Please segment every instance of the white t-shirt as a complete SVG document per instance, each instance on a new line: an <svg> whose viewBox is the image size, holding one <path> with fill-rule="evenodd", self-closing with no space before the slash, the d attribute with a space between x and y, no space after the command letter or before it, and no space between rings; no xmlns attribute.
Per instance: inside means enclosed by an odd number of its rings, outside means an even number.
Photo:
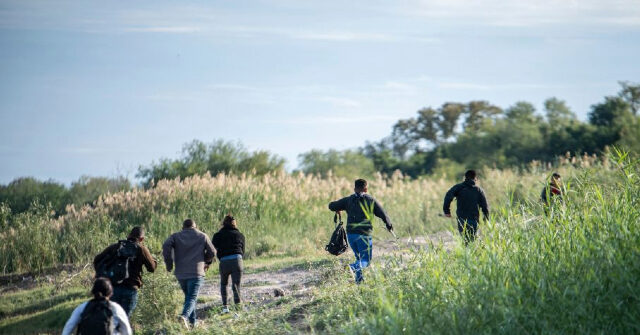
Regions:
<svg viewBox="0 0 640 335"><path fill-rule="evenodd" d="M122 307L118 304L110 301L109 303L113 314L114 331L112 335L131 335L132 333L128 318L125 312ZM71 335L74 330L77 326L81 320L81 316L88 302L85 302L78 306L72 313L70 317L63 328L62 335Z"/></svg>

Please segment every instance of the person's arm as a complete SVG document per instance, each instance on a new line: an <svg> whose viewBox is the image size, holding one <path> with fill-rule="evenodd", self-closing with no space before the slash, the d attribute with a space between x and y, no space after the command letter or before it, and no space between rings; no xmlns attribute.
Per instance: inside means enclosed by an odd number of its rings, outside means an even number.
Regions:
<svg viewBox="0 0 640 335"><path fill-rule="evenodd" d="M133 333L129 321L128 317L125 311L120 305L116 303L110 302L111 309L114 313L117 320L116 330L118 331L120 335L132 335Z"/></svg>
<svg viewBox="0 0 640 335"><path fill-rule="evenodd" d="M447 192L444 199L443 210L444 214L447 216L451 216L451 214L450 205L457 193L457 187L459 185L455 185Z"/></svg>
<svg viewBox="0 0 640 335"><path fill-rule="evenodd" d="M216 252L219 252L220 244L220 233L218 232L213 235L211 240L213 245L216 250Z"/></svg>
<svg viewBox="0 0 640 335"><path fill-rule="evenodd" d="M208 236L204 234L205 241L205 245L204 256L205 264L209 265L210 264L214 261L215 254L215 250L213 245L211 241Z"/></svg>
<svg viewBox="0 0 640 335"><path fill-rule="evenodd" d="M478 188L480 195L480 204L479 204L483 213L483 218L484 216L485 221L489 219L489 207L484 190L482 188Z"/></svg>
<svg viewBox="0 0 640 335"><path fill-rule="evenodd" d="M394 230L392 225L391 220L386 212L377 200L373 199L374 205L374 215L381 219L385 224L388 231Z"/></svg>
<svg viewBox="0 0 640 335"><path fill-rule="evenodd" d="M243 234L241 232L240 234L240 238L242 249L242 253L244 257L245 251L245 238Z"/></svg>
<svg viewBox="0 0 640 335"><path fill-rule="evenodd" d="M65 324L64 329L63 327L62 335L71 335L73 331L81 320L81 315L85 308L87 304L87 302L85 302L78 306L72 313L70 317Z"/></svg>
<svg viewBox="0 0 640 335"><path fill-rule="evenodd" d="M155 260L146 246L142 245L140 245L140 247L142 255L143 263L148 272L154 272L157 266L157 261Z"/></svg>
<svg viewBox="0 0 640 335"><path fill-rule="evenodd" d="M347 209L348 197L346 197L336 201L330 202L328 206L329 210L336 212L339 211L345 210Z"/></svg>
<svg viewBox="0 0 640 335"><path fill-rule="evenodd" d="M166 270L170 272L173 268L173 251L175 243L173 235L171 235L163 244L162 250L163 258L166 266Z"/></svg>

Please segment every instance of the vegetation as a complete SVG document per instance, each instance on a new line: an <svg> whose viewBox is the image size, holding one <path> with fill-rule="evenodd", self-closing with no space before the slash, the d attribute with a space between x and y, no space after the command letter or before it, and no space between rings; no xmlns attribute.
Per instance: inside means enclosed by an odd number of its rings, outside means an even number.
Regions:
<svg viewBox="0 0 640 335"><path fill-rule="evenodd" d="M602 102L594 104L588 114L588 122L579 121L562 99L550 98L544 102L544 115L538 114L531 103L520 101L504 110L486 101L471 101L467 103L449 102L436 109L428 107L419 110L416 117L399 121L394 125L392 134L380 142L368 143L360 150L373 161L376 170L385 173L391 173L397 169L408 175L415 177L434 172L451 165L465 167L480 167L485 166L501 168L522 166L532 161L553 162L557 157L569 152L576 155L605 153L607 147L615 145L636 153L640 151L640 116L637 109L640 104L640 85L621 81L621 90L617 96L606 96Z"/></svg>
<svg viewBox="0 0 640 335"><path fill-rule="evenodd" d="M359 334L426 333L446 334L487 333L513 334L518 333L540 333L623 334L636 333L640 328L640 290L638 286L640 278L640 202L640 166L622 153L617 160L618 174L613 176L594 169L580 170L567 186L567 196L564 202L556 204L549 216L541 215L538 205L526 200L517 206L498 207L490 222L485 223L481 239L469 248L458 248L453 252L431 251L414 254L406 263L391 259L380 266L369 283L351 289L327 307L326 312L320 319L334 331Z"/></svg>
<svg viewBox="0 0 640 335"><path fill-rule="evenodd" d="M10 211L16 214L25 212L33 206L46 206L53 210L57 215L65 213L66 206L72 204L76 206L80 206L94 202L101 194L113 193L130 190L132 187L130 182L124 177L111 178L82 176L68 188L64 185L51 180L42 182L32 177L18 178L7 185L0 185L0 204L4 204Z"/></svg>
<svg viewBox="0 0 640 335"><path fill-rule="evenodd" d="M181 159L161 159L158 163L154 163L147 167L140 167L137 177L143 179L144 186L152 186L154 182L164 179L186 178L191 176L209 174L214 176L220 173L251 173L262 175L272 172L284 170L285 160L266 151L258 151L250 153L242 144L217 140L209 144L195 140L183 146Z"/></svg>
<svg viewBox="0 0 640 335"><path fill-rule="evenodd" d="M148 246L158 256L162 239L180 227L181 219L193 216L204 231L212 235L224 213L232 210L248 240L248 272L265 271L277 265L263 262L274 259L283 264L304 264L312 259L323 259L316 269L320 283L303 300L291 295L269 304L239 312L240 318L229 323L215 308L203 316L203 326L197 333L206 333L223 326L227 333L283 333L307 331L326 333L391 333L404 332L465 333L481 329L492 333L543 332L629 333L638 327L638 293L640 232L637 228L639 191L638 168L628 157L612 163L590 157L566 157L557 168L564 176L568 194L564 203L557 203L549 217L544 216L537 197L549 172L544 165L530 164L526 172L491 169L481 171L480 182L489 195L494 214L491 222L483 225L481 239L470 248L457 247L449 253L437 247L421 251L406 251L406 258L377 259L367 273L366 285L355 286L342 267L351 255L335 258L326 256L322 249L333 227L326 205L327 201L350 192L352 180L279 173L263 175L189 177L182 180L165 180L148 190L137 189L101 197L92 207L73 208L65 215L55 219L45 207L8 217L10 228L0 235L0 262L5 273L42 270L63 263L86 264L97 251L124 234L135 223L148 227ZM436 179L408 179L399 175L371 180L371 191L388 209L400 237L420 236L447 228L451 222L437 216L441 209L441 197L454 180ZM23 325L34 332L60 328L73 307L85 298L78 294L89 289L90 267L64 285L45 282L32 289L2 295L6 301L0 333L11 333ZM160 328L172 335L181 331L173 319L181 297L174 279L161 266L155 274L146 274L139 308L132 319L139 333L153 333ZM377 238L385 236L381 224L375 230ZM207 276L216 282L214 270ZM22 254L14 250L31 250Z"/></svg>

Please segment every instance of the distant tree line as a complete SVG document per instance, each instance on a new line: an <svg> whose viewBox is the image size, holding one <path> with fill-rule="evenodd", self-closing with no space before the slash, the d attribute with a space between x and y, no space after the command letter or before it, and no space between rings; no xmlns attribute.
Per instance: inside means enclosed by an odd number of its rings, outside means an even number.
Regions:
<svg viewBox="0 0 640 335"><path fill-rule="evenodd" d="M248 173L252 172L261 175L274 171L284 170L286 160L263 150L250 152L240 143L221 140L216 140L208 144L198 140L195 140L184 145L182 149L182 157L175 159L163 158L147 167L140 166L137 177L142 179L145 187L152 186L154 181L165 179L184 178L195 175L202 175L208 173L214 176L220 173Z"/></svg>
<svg viewBox="0 0 640 335"><path fill-rule="evenodd" d="M640 154L640 85L622 81L618 95L605 97L603 101L592 105L586 122L580 121L563 100L554 97L544 101L544 114L538 113L532 103L521 101L505 109L484 101L471 101L466 103L448 102L437 108L427 107L420 109L415 117L396 121L391 135L378 142L367 143L359 152L372 161L376 171L389 174L397 170L414 177L444 169L488 166L501 168L519 166L534 160L549 162L568 152L575 154L597 154L612 144Z"/></svg>
<svg viewBox="0 0 640 335"><path fill-rule="evenodd" d="M52 180L45 181L41 181L31 177L26 177L18 178L6 185L0 185L0 203L9 208L13 214L25 212L35 204L45 205L50 207L54 211L56 215L64 214L66 206L72 204L79 206L93 203L99 196L103 194L129 190L132 188L130 181L124 177L109 178L105 177L93 177L83 176L72 183L70 187Z"/></svg>

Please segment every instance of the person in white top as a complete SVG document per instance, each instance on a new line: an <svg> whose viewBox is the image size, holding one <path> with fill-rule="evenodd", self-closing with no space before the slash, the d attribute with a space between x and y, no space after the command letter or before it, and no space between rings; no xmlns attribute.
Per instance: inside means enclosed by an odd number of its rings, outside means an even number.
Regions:
<svg viewBox="0 0 640 335"><path fill-rule="evenodd" d="M109 300L113 292L113 288L108 278L97 278L94 283L91 293L94 295L94 299L83 303L74 310L63 328L62 335L71 335L76 327L78 330L78 334L86 334L97 335L101 334L110 335L129 335L133 334L127 315L121 306Z"/></svg>

